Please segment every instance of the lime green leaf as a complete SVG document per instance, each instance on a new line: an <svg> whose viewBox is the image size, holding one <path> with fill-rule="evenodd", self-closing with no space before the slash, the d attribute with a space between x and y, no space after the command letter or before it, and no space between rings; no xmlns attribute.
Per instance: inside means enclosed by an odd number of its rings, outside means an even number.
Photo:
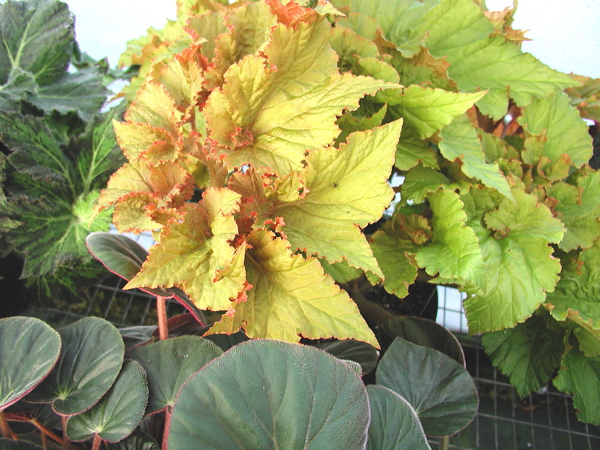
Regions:
<svg viewBox="0 0 600 450"><path fill-rule="evenodd" d="M340 26L338 21L338 25L333 29L333 33L329 41L332 48L335 50L339 57L338 65L340 72L344 72L358 69L359 57L363 58L367 57L376 58L379 54L376 44L370 40L363 37L348 27ZM391 81L397 82L400 80L396 79Z"/></svg>
<svg viewBox="0 0 600 450"><path fill-rule="evenodd" d="M465 300L464 304L470 332L496 331L512 327L528 318L546 300L546 292L552 292L558 281L561 267L559 260L552 256L553 250L549 244L560 242L564 233L564 228L561 222L552 216L550 210L533 196L518 189L513 189L514 200L504 199L498 208L485 214L484 219L490 230L478 229L479 244L483 254L484 266L480 272L477 287L470 285L466 289L469 294L475 294Z"/></svg>
<svg viewBox="0 0 600 450"><path fill-rule="evenodd" d="M306 184L308 192L304 197L292 203L283 203L275 209L274 215L284 217L284 231L293 247L304 249L310 254L316 253L331 263L341 261L344 257L351 266L370 271L382 276L365 238L359 229L378 220L395 195L387 182L394 160L395 149L403 122L396 121L369 131L353 133L349 136L347 144L342 144L339 150L331 147L314 151L307 159Z"/></svg>
<svg viewBox="0 0 600 450"><path fill-rule="evenodd" d="M467 216L463 209L464 205L458 194L452 191L441 190L427 197L434 215L432 220L433 236L431 244L420 248L416 254L416 260L420 267L425 267L426 271L431 275L439 274L441 278L457 280L475 280L481 271L483 263L481 250L475 232L470 227L466 226Z"/></svg>
<svg viewBox="0 0 600 450"><path fill-rule="evenodd" d="M600 331L596 330L590 330L581 326L574 329L574 333L579 343L579 347L580 349L586 357L595 357L600 356Z"/></svg>
<svg viewBox="0 0 600 450"><path fill-rule="evenodd" d="M418 132L413 128L404 124L400 140L396 150L396 160L395 167L402 171L406 171L416 166L420 163L424 166L437 169L438 165L436 152L432 147L427 140L421 140L418 135Z"/></svg>
<svg viewBox="0 0 600 450"><path fill-rule="evenodd" d="M141 287L181 287L200 309L227 310L230 305L230 299L235 299L244 288L245 274L243 263L244 255L244 247L235 248L229 243L239 232L233 214L238 210L239 194L225 188L219 189L213 188L205 191L202 201L197 204L188 204L185 208L187 213L183 222L173 221L163 229L158 244L150 249L150 254L139 273L126 285L126 289Z"/></svg>
<svg viewBox="0 0 600 450"><path fill-rule="evenodd" d="M451 181L440 171L425 167L420 164L410 169L406 174L404 182L401 186L401 190L402 200L405 202L410 200L416 204L422 203L428 195L435 192L442 187L450 187Z"/></svg>
<svg viewBox="0 0 600 450"><path fill-rule="evenodd" d="M561 92L557 92L550 96L536 101L523 110L523 114L517 121L530 133L534 135L544 134L547 139L543 151L543 155L548 157L552 162L556 162L564 153L568 154L573 164L577 167L588 162L592 155L592 139L588 132L588 127L581 118L577 109L571 106L569 97Z"/></svg>
<svg viewBox="0 0 600 450"><path fill-rule="evenodd" d="M406 236L402 236L386 228L375 232L371 239L371 246L373 253L384 276L384 287L387 292L392 293L398 297L403 298L407 296L409 286L413 284L416 278L418 268L412 256L418 247L413 241Z"/></svg>
<svg viewBox="0 0 600 450"><path fill-rule="evenodd" d="M336 282L341 283L345 283L351 281L360 277L364 272L360 269L354 268L348 265L348 263L344 260L337 263L329 264L326 259L320 258L319 260L323 268L325 273L333 278Z"/></svg>
<svg viewBox="0 0 600 450"><path fill-rule="evenodd" d="M535 315L512 329L483 334L482 343L494 366L498 367L503 374L509 377L511 384L516 387L518 394L523 397L537 390L548 382L559 366L564 350L564 331L560 328L548 328L543 317Z"/></svg>
<svg viewBox="0 0 600 450"><path fill-rule="evenodd" d="M410 57L419 52L424 35L424 30L417 25L424 23L428 15L439 0L426 0L421 2L386 0L351 0L349 4L351 12L375 18L379 27L381 27L387 40L393 42L404 57ZM341 0L336 0L331 3L340 9L346 3ZM355 25L350 20L345 25Z"/></svg>
<svg viewBox="0 0 600 450"><path fill-rule="evenodd" d="M353 369L329 354L311 347L266 340L252 340L238 345L211 362L190 378L180 391L174 407L168 439L169 448L178 449L222 448L275 449L323 448L338 450L365 448L369 418L368 399L364 385Z"/></svg>
<svg viewBox="0 0 600 450"><path fill-rule="evenodd" d="M335 122L345 108L357 109L360 98L367 94L374 94L379 88L396 86L373 79L346 74L341 76L336 70L336 54L328 45L330 26L320 20L312 24L299 23L294 29L279 25L273 29L271 41L259 55L250 55L228 69L222 90L213 91L204 110L209 132L209 137L228 150L225 157L229 165L238 167L249 162L256 167L265 166L278 173L284 174L301 168L306 152L327 145L333 141L340 131Z"/></svg>
<svg viewBox="0 0 600 450"><path fill-rule="evenodd" d="M248 336L255 338L281 339L290 342L298 342L301 336L314 339L334 337L338 339L354 338L380 348L374 335L360 314L356 305L349 297L346 292L340 289L329 276L325 275L319 261L315 258L304 259L301 255L294 255L290 250L288 242L280 238L276 238L272 232L256 229L249 237L249 243L252 247L248 250L247 265L248 281L253 287L248 293L247 301L234 304L232 310L218 323L211 329L210 333L233 333L243 326Z"/></svg>
<svg viewBox="0 0 600 450"><path fill-rule="evenodd" d="M528 53L523 53L517 45L506 40L501 36L492 36L473 44L438 53L433 49L429 49L435 57L447 55L447 59L450 64L448 71L451 78L457 82L461 90L472 91L483 89L488 89L494 96L494 109L488 107L483 112L487 114L492 114L495 119L499 119L505 114L506 110L498 116L504 105L508 105L507 100L509 94L518 106L526 106L536 98L546 97L554 92L578 84L568 76L550 68Z"/></svg>
<svg viewBox="0 0 600 450"><path fill-rule="evenodd" d="M475 128L466 115L463 115L453 120L453 122L442 130L440 134L441 141L439 145L440 151L445 158L451 161L458 159L461 161L461 169L467 176L478 179L484 184L497 190L505 196L512 199L512 195L507 180L502 174L497 164L490 164L486 163L481 141L479 140Z"/></svg>
<svg viewBox="0 0 600 450"><path fill-rule="evenodd" d="M600 172L592 172L576 178L576 186L562 182L554 184L546 189L547 195L559 201L555 208L566 227L566 234L558 246L565 251L570 251L579 247L583 249L591 247L600 234Z"/></svg>
<svg viewBox="0 0 600 450"><path fill-rule="evenodd" d="M600 357L589 358L584 356L582 352L574 346L564 355L561 364L561 369L558 375L553 382L556 387L560 390L574 395L574 399L573 403L578 412L578 418L583 421L591 423L595 425L600 425L600 402L597 401L600 396Z"/></svg>
<svg viewBox="0 0 600 450"><path fill-rule="evenodd" d="M563 322L568 318L578 321L594 330L600 330L600 317L598 313L600 306L600 299L597 293L600 288L600 239L597 239L593 246L581 252L577 259L570 259L564 262L564 268L561 274L561 278L554 292L548 296L547 306L554 318Z"/></svg>
<svg viewBox="0 0 600 450"><path fill-rule="evenodd" d="M51 1L40 2L10 1L0 5L0 43L3 50L0 54L0 84L4 84L14 69L20 68L34 75L37 83L41 85L54 82L63 75L69 63L73 48L74 33L73 18L69 11L66 3Z"/></svg>
<svg viewBox="0 0 600 450"><path fill-rule="evenodd" d="M485 92L475 93L456 93L438 89L433 89L414 85L397 91L388 92L389 109L394 117L403 117L406 123L415 129L421 139L428 138L437 131L450 124L454 118L463 114L485 95ZM390 98L393 92L395 98Z"/></svg>

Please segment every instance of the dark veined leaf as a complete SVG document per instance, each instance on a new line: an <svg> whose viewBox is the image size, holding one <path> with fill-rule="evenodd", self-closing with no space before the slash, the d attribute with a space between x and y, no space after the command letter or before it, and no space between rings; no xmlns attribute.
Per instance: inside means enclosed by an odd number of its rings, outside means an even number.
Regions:
<svg viewBox="0 0 600 450"><path fill-rule="evenodd" d="M63 344L59 361L56 368L30 395L27 399L33 402L53 402L53 408L58 414L65 415L78 414L91 408L110 388L120 372L124 356L124 343L117 329L107 321L99 318L90 317L78 321L58 330Z"/></svg>
<svg viewBox="0 0 600 450"><path fill-rule="evenodd" d="M376 373L377 384L390 388L407 400L414 408L428 436L445 436L454 434L466 427L474 419L478 405L478 395L473 381L463 365L438 351L411 343L400 338L396 338L382 358Z"/></svg>
<svg viewBox="0 0 600 450"><path fill-rule="evenodd" d="M0 447L4 450L43 450L44 448L32 442L26 441L21 440L17 441L9 439L0 439Z"/></svg>
<svg viewBox="0 0 600 450"><path fill-rule="evenodd" d="M300 448L354 449L365 448L369 418L369 407L365 388L357 373L346 364L318 349L279 341L253 340L238 345L210 363L187 381L178 395L173 412L168 440L170 448Z"/></svg>
<svg viewBox="0 0 600 450"><path fill-rule="evenodd" d="M129 436L138 425L144 415L148 397L148 387L145 372L141 365L135 361L126 361L117 379L110 389L102 399L88 411L70 417L67 423L66 433L71 440L82 441L97 435L103 440L111 442L117 442Z"/></svg>
<svg viewBox="0 0 600 450"><path fill-rule="evenodd" d="M423 427L416 412L410 404L396 392L383 386L375 385L368 385L367 389L371 412L371 421L369 427L369 435L367 445L367 450L392 449L399 449L403 448L413 450L430 449Z"/></svg>
<svg viewBox="0 0 600 450"><path fill-rule="evenodd" d="M0 411L18 401L38 385L51 371L60 355L61 341L59 334L44 322L38 319L29 317L11 317L0 320Z"/></svg>
<svg viewBox="0 0 600 450"><path fill-rule="evenodd" d="M148 402L147 413L151 414L173 406L178 392L181 387L188 378L209 362L224 352L215 344L206 339L195 336L181 336L137 347L130 352L129 356L141 364L147 372L150 394Z"/></svg>
<svg viewBox="0 0 600 450"><path fill-rule="evenodd" d="M16 68L20 68L35 75L36 83L41 85L55 81L66 71L72 53L74 36L73 18L69 11L66 3L55 1L9 1L0 5L0 38L3 50L0 54L0 84L4 84L11 73Z"/></svg>
<svg viewBox="0 0 600 450"><path fill-rule="evenodd" d="M106 100L109 92L102 83L102 76L94 66L80 70L74 73L64 73L60 78L53 82L39 87L35 94L28 96L27 101L47 113L54 111L64 114L74 111L87 123L99 110Z"/></svg>

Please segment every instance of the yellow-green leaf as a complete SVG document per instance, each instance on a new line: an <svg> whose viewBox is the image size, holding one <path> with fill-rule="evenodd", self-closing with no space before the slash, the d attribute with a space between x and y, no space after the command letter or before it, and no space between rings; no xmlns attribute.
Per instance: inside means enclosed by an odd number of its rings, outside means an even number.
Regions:
<svg viewBox="0 0 600 450"><path fill-rule="evenodd" d="M253 287L248 292L247 301L234 304L228 314L223 316L222 320L211 328L210 333L229 333L243 327L247 335L254 338L278 339L290 342L299 342L301 336L314 339L320 338L355 339L363 341L379 348L377 340L358 310L356 305L345 292L338 287L330 276L324 274L323 269L317 258L310 257L306 259L300 255L291 253L288 241L276 237L272 232L264 230L255 230L249 237L250 246L247 252L247 265L248 281Z"/></svg>
<svg viewBox="0 0 600 450"><path fill-rule="evenodd" d="M127 289L139 287L171 287L176 286L182 288L199 308L213 310L226 310L230 307L231 299L236 299L245 287L244 246L233 248L231 241L239 231L233 215L239 208L240 195L226 188L219 189L211 188L204 192L203 199L197 204L188 204L185 209L186 213L182 222L174 221L170 223L162 230L158 244L151 248L149 256L139 273L126 285Z"/></svg>
<svg viewBox="0 0 600 450"><path fill-rule="evenodd" d="M307 159L306 181L307 195L294 202L280 204L272 214L282 217L284 221L283 229L293 248L305 249L310 254L317 254L332 263L346 259L351 266L367 270L382 276L361 228L378 220L389 204L394 194L387 181L394 161L395 149L403 122L396 121L369 131L357 132L350 135L346 144L342 144L339 150L331 147L314 151Z"/></svg>

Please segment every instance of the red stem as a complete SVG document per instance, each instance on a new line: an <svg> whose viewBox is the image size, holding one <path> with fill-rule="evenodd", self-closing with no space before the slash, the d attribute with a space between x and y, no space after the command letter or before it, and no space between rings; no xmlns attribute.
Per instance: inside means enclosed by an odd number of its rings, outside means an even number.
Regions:
<svg viewBox="0 0 600 450"><path fill-rule="evenodd" d="M164 425L163 438L162 443L161 450L168 450L168 439L169 435L170 427L172 412L171 407L167 406L167 407L164 411L165 422Z"/></svg>
<svg viewBox="0 0 600 450"><path fill-rule="evenodd" d="M100 449L100 445L102 441L102 440L98 434L96 433L94 436L94 438L92 446L92 450L98 450Z"/></svg>
<svg viewBox="0 0 600 450"><path fill-rule="evenodd" d="M61 417L62 421L63 441L63 448L66 450L71 450L71 443L66 433L67 422L68 416L63 416Z"/></svg>
<svg viewBox="0 0 600 450"><path fill-rule="evenodd" d="M157 296L157 310L158 322L159 334L160 340L166 340L168 337L167 319L166 308L166 297Z"/></svg>
<svg viewBox="0 0 600 450"><path fill-rule="evenodd" d="M4 411L0 410L0 429L2 437L8 439L13 439L16 437L12 431L9 425L5 415Z"/></svg>
<svg viewBox="0 0 600 450"><path fill-rule="evenodd" d="M33 420L28 421L41 431L43 437L47 436L48 437L49 437L61 445L65 445L63 439L58 436L48 429L43 425L36 419L31 419Z"/></svg>

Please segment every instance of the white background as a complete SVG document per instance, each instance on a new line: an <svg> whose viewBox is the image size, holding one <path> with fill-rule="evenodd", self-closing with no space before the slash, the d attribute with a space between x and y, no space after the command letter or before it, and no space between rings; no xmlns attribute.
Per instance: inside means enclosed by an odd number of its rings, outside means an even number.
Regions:
<svg viewBox="0 0 600 450"><path fill-rule="evenodd" d="M514 26L519 29L530 30L526 35L534 41L523 43L523 50L530 52L544 63L560 71L569 72L600 78L600 0L520 0ZM175 19L176 11L175 0L66 0L75 15L77 38L82 49L96 59L108 56L111 65L115 66L121 53L125 50L127 41L145 35L148 27L162 28L167 18ZM512 0L486 0L489 10L501 10L512 4Z"/></svg>

